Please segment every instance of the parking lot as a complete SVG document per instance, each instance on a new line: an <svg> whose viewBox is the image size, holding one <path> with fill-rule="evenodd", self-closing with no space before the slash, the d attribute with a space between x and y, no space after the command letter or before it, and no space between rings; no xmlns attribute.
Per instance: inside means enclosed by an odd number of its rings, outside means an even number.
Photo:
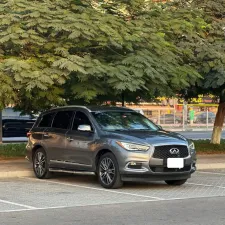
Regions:
<svg viewBox="0 0 225 225"><path fill-rule="evenodd" d="M33 177L12 179L0 179L0 213L20 211L29 211L72 207L115 204L160 201L169 201L185 199L202 198L225 196L225 173L224 169L219 171L206 171L196 172L188 182L184 185L179 187L169 186L162 182L155 182L139 184L135 183L126 183L123 188L114 190L103 189L99 184L95 176L90 174L86 175L81 174L67 175L59 174L48 180L39 180Z"/></svg>

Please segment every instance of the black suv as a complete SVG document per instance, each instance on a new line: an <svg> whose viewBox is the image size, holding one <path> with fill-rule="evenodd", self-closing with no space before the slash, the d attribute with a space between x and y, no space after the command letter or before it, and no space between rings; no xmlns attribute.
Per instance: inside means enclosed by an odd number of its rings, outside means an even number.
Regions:
<svg viewBox="0 0 225 225"><path fill-rule="evenodd" d="M124 181L140 181L163 180L170 185L183 185L195 170L196 156L194 144L179 134L168 132L160 128L144 116L130 109L117 107L96 107L70 106L68 107L62 107L50 110L40 115L33 127L28 134L29 138L27 146L27 159L33 162L33 167L36 177L41 179L49 177L52 172L66 172L83 171L94 172L98 177L100 184L106 188L116 188L121 187Z"/></svg>
<svg viewBox="0 0 225 225"><path fill-rule="evenodd" d="M29 119L8 119L10 118L4 119L3 117L2 122L2 127L3 137L25 137L27 136L27 132L31 129L35 122L35 120Z"/></svg>

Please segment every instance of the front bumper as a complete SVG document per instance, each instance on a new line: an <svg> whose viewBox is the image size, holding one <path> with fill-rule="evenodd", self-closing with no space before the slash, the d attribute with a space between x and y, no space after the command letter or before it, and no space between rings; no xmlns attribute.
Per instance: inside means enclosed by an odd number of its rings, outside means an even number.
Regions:
<svg viewBox="0 0 225 225"><path fill-rule="evenodd" d="M191 176L191 174L157 174L123 174L121 176L121 180L127 182L125 181L136 182L140 182L157 181L176 180L180 180L189 179Z"/></svg>
<svg viewBox="0 0 225 225"><path fill-rule="evenodd" d="M151 181L158 180L175 180L186 179L190 178L191 174L196 171L196 155L188 155L184 160L184 168L178 169L173 169L167 168L167 159L163 159L153 158L153 151L147 152L139 153L124 151L120 151L119 162L119 166L121 175L123 181L132 180L130 181L139 180L153 180Z"/></svg>
<svg viewBox="0 0 225 225"><path fill-rule="evenodd" d="M139 170L128 170L127 172L126 168L121 174L121 179L124 181L131 181L140 182L169 180L178 180L189 179L191 176L196 170L195 162L189 163L189 160L185 160L184 168L180 169L168 169L166 164L164 161L163 165L152 165L154 164L149 165L149 170L143 171Z"/></svg>

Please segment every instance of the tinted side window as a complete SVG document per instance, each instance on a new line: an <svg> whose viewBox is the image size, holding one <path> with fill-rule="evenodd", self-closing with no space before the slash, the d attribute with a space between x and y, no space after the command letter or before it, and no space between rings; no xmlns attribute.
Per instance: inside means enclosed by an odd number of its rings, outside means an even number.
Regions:
<svg viewBox="0 0 225 225"><path fill-rule="evenodd" d="M55 114L56 113L47 113L49 114L45 114L42 118L38 126L39 127L51 127L52 121Z"/></svg>
<svg viewBox="0 0 225 225"><path fill-rule="evenodd" d="M78 112L80 111L76 112L73 124L72 130L78 130L78 126L81 125L90 125L92 127L91 123L88 117L82 112Z"/></svg>
<svg viewBox="0 0 225 225"><path fill-rule="evenodd" d="M71 111L61 111L57 113L54 119L52 127L57 128L64 129L68 129L73 116L73 112Z"/></svg>

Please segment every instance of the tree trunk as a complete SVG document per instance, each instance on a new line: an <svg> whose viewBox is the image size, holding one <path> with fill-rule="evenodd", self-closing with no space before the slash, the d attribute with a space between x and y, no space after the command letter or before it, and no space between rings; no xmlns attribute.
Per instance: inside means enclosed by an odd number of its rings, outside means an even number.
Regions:
<svg viewBox="0 0 225 225"><path fill-rule="evenodd" d="M2 142L3 131L2 133L3 130L2 125L2 112L0 108L0 145Z"/></svg>
<svg viewBox="0 0 225 225"><path fill-rule="evenodd" d="M125 95L123 91L121 95L122 101L122 107L126 106L125 105Z"/></svg>
<svg viewBox="0 0 225 225"><path fill-rule="evenodd" d="M223 127L224 120L225 114L225 102L221 102L223 103L220 103L218 109L215 120L213 131L211 139L211 143L214 144L220 144L222 131Z"/></svg>

